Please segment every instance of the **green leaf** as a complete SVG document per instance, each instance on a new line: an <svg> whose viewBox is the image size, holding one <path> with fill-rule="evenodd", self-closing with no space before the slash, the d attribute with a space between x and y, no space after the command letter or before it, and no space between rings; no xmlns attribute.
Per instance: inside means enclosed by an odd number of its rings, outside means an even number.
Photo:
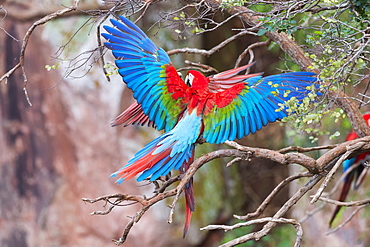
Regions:
<svg viewBox="0 0 370 247"><path fill-rule="evenodd" d="M257 33L258 36L261 36L265 34L268 30L266 29L260 29Z"/></svg>

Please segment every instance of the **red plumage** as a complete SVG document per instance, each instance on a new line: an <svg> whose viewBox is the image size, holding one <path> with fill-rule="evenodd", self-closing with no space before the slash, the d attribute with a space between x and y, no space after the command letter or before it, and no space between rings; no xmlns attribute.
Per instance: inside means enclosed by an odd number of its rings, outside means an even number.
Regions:
<svg viewBox="0 0 370 247"><path fill-rule="evenodd" d="M150 127L155 127L155 125L143 111L141 105L139 105L136 101L112 121L111 125L112 127L117 126L123 124L124 126L125 127L132 124L133 125L137 124L140 125L147 125Z"/></svg>
<svg viewBox="0 0 370 247"><path fill-rule="evenodd" d="M154 150L138 160L134 163L128 166L117 172L117 176L121 177L126 180L133 178L136 175L146 170L151 168L160 161L165 158L170 159L170 157L171 149L169 148L164 150L164 151L153 155Z"/></svg>

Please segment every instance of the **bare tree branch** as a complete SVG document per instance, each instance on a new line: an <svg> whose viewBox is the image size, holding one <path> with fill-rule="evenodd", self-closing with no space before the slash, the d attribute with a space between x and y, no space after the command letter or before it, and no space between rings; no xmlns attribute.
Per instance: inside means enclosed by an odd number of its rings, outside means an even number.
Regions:
<svg viewBox="0 0 370 247"><path fill-rule="evenodd" d="M221 225L210 225L202 228L199 230L213 230L220 229L226 231L234 230L235 229L246 226L263 223L268 222L280 223L287 224L292 224L296 229L297 234L296 241L294 246L296 247L300 246L302 239L303 231L302 227L299 222L298 222L294 219L278 218L278 219L270 217L266 217L266 218L257 219L255 220L251 220L247 222L239 223L236 224L231 226ZM220 245L223 246L230 246L228 245Z"/></svg>
<svg viewBox="0 0 370 247"><path fill-rule="evenodd" d="M250 58L248 63L249 63L253 62L254 58L253 49L257 47L266 46L267 46L271 43L271 39L269 39L263 42L260 42L254 43L249 46L241 53L237 59L235 64L234 67L236 68L240 66L242 61L249 52L250 54ZM246 72L247 73L249 73L249 67Z"/></svg>
<svg viewBox="0 0 370 247"><path fill-rule="evenodd" d="M45 7L41 8L32 4L31 2L24 1L22 2L12 2L12 4L5 4L4 7L7 11L7 13L0 13L0 17L6 17L15 21L25 22L37 20L43 18L51 13L58 12L62 6L61 4L49 4ZM110 9L111 7L107 5L103 5L96 1L74 1L73 7L75 5L77 11L73 11L63 14L63 17L71 16L76 15L90 15L96 10L102 11Z"/></svg>
<svg viewBox="0 0 370 247"><path fill-rule="evenodd" d="M209 50L200 49L192 48L186 48L174 49L167 52L168 55L171 55L180 53L195 54L199 54L205 56L209 56L213 54L227 45L236 39L247 34L256 35L256 34L248 30L246 30L238 33L225 40Z"/></svg>
<svg viewBox="0 0 370 247"><path fill-rule="evenodd" d="M289 184L293 181L300 178L305 177L312 177L313 175L307 172L305 173L299 173L288 177L278 184L273 190L260 205L255 212L251 213L246 214L248 215L242 216L234 215L234 217L240 220L244 220L244 221L258 217L261 215L272 200L285 186Z"/></svg>
<svg viewBox="0 0 370 247"><path fill-rule="evenodd" d="M295 163L301 159L308 160L312 163L312 167L298 162L301 166L308 167L310 172L296 174L285 179L273 190L256 211L245 216L235 216L237 219L246 220L257 217L261 214L269 203L281 189L292 181L299 178L314 176L309 182L298 190L295 195L291 197L273 217L275 219L279 219L292 207L297 203L299 199L315 186L326 174L325 172L313 175L313 171L319 171L329 163L324 164L320 162L332 162L337 160L336 154L350 145L356 148L349 148L346 152L347 158L355 152L365 148L370 149L370 145L368 141L366 146L365 143L370 137L366 137L360 139L340 144L326 153L332 160L323 159L319 162L320 158L316 161L309 157L303 154L295 153L282 154L277 151L242 146L234 142L227 142L227 144L238 149L222 149L207 154L199 158L193 163L185 174L177 176L168 180L163 183L161 188L156 190L155 196L148 198L144 198L141 196L116 194L100 197L96 199L82 199L86 202L94 203L98 201L106 201L110 202L113 207L118 205L124 201L129 201L141 203L142 207L132 219L125 229L122 237L115 244L120 244L124 243L130 230L134 225L152 205L166 198L175 196L170 208L168 222L171 224L176 204L182 191L186 185L194 175L198 169L213 159L225 157L235 157L243 159L254 157L269 159L284 165ZM221 246L233 246L253 239L257 240L266 235L275 227L276 221L269 221L261 231L249 234ZM181 180L174 190L164 191L169 185L181 179ZM104 212L98 211L92 214L105 214L110 212L113 208L109 208ZM109 199L117 199L111 203Z"/></svg>
<svg viewBox="0 0 370 247"><path fill-rule="evenodd" d="M317 199L328 203L337 205L338 206L352 207L357 206L365 206L370 204L370 198L365 199L357 201L347 202L343 202L327 198L323 197L320 197Z"/></svg>
<svg viewBox="0 0 370 247"><path fill-rule="evenodd" d="M288 147L278 150L278 152L283 153L291 152L293 151L301 153L309 152L314 151L326 149L332 149L336 147L338 145L327 145L325 146L321 146L305 148L300 147L296 146L292 146Z"/></svg>
<svg viewBox="0 0 370 247"><path fill-rule="evenodd" d="M352 219L357 213L368 205L368 203L366 204L361 206L355 209L347 219L343 221L340 225L333 229L327 232L326 235L328 235L332 234L336 232L345 226L346 224L352 220Z"/></svg>
<svg viewBox="0 0 370 247"><path fill-rule="evenodd" d="M296 202L310 190L321 180L323 176L321 175L315 175L312 179L297 191L280 209L273 217L274 219L278 219L282 217ZM235 246L239 244L244 243L248 241L253 239L257 241L268 234L275 226L276 222L269 221L260 231L250 233L241 237L232 240L222 245L219 246L222 247L228 247Z"/></svg>
<svg viewBox="0 0 370 247"><path fill-rule="evenodd" d="M24 63L24 58L27 45L30 37L37 26L42 25L49 21L53 19L55 19L68 13L76 10L78 5L79 1L76 0L72 6L64 9L62 10L55 11L54 13L47 15L34 23L33 24L28 30L23 38L21 50L19 58L20 60L18 64L16 65L6 73L0 78L0 82L9 77L16 70L20 67L22 70L22 72L24 80L24 85L23 89L27 100L30 106L32 106L27 91L27 77L25 72Z"/></svg>
<svg viewBox="0 0 370 247"><path fill-rule="evenodd" d="M259 158L266 158L281 164L287 165L290 164L299 164L303 166L308 170L314 173L318 173L318 170L316 170L317 166L316 161L312 158L308 156L298 153L289 153L283 154L277 151L259 148L255 148L242 146L232 141L226 141L225 143L228 145L233 147L241 151L247 152L249 154L254 157Z"/></svg>
<svg viewBox="0 0 370 247"><path fill-rule="evenodd" d="M325 178L324 182L322 184L313 198L310 203L312 204L316 202L321 195L328 184L333 177L334 174L337 170L348 157L355 151L363 147L368 142L357 142L352 146L348 146L347 148L347 152L343 154L330 171Z"/></svg>

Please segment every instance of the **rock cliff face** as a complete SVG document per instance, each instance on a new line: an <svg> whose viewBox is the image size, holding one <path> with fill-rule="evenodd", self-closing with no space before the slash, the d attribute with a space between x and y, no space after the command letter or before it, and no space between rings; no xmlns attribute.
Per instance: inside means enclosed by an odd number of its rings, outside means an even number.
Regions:
<svg viewBox="0 0 370 247"><path fill-rule="evenodd" d="M102 71L89 72L83 79L59 82L62 69L55 71L46 71L45 65L55 63L49 59L52 53L47 41L41 39L41 27L31 38L26 53L26 64L25 68L28 78L28 92L32 106L28 105L23 90L23 76L19 70L7 80L7 84L0 85L0 246L9 247L64 246L109 246L111 239L119 238L128 220L127 216L134 215L137 209L135 205L127 207L117 208L110 214L105 216L89 216L94 210L104 210L103 203L91 205L81 202L82 197L94 198L100 196L119 192L123 193L142 194L151 188L141 187L133 180L119 186L108 176L126 163L128 158L148 141L145 135L151 135L150 129L141 131L144 135L138 134L134 127L127 127L122 132L122 127L110 128L109 121L119 113L121 96L126 97L123 104L127 105L131 103L131 96L128 91L122 94L123 84L117 75L114 82L107 82ZM160 234L169 234L170 229L163 218L152 209L143 219L133 231L127 242L127 246L165 246L170 238L156 238ZM0 70L2 74L17 63L21 44L3 32L0 32ZM21 40L30 23L17 25L8 21L5 26L11 35ZM150 228L139 226L149 224L154 226L158 223L162 226Z"/></svg>

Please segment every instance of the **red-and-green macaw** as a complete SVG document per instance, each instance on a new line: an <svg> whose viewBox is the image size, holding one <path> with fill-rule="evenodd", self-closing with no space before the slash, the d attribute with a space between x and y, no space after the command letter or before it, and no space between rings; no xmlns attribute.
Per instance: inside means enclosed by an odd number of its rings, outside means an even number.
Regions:
<svg viewBox="0 0 370 247"><path fill-rule="evenodd" d="M139 27L121 15L119 21L111 19L112 26L103 26L107 32L102 34L108 41L104 45L111 50L116 59L115 63L123 80L132 91L137 102L132 105L114 121L114 125L122 124L148 124L166 132L150 142L141 150L121 169L110 176L118 178L117 183L121 183L141 173L137 180L141 181L149 177L151 182L173 170L179 169L183 173L192 162L194 157L194 149L198 139L203 138L206 142L219 144L229 140L239 139L262 128L269 123L283 118L289 115L283 103L290 99L296 98L299 104L313 89L317 87L315 74L310 72L294 72L262 77L261 73L242 75L236 75L253 64L247 65L207 77L198 71L190 70L184 82L179 75L166 52L161 48L157 47ZM190 221L191 213L194 209L194 200L192 192L192 184L188 183L185 193L187 205L187 212L184 232L186 233Z"/></svg>
<svg viewBox="0 0 370 247"><path fill-rule="evenodd" d="M344 183L341 192L337 201L344 202L347 196L354 179L354 189L357 190L363 181L366 176L370 160L370 152L366 152L358 155L358 156L351 159L348 159L343 162L343 172L348 171L354 164L360 164L347 174L344 179ZM331 219L328 226L331 226L336 216L340 210L342 206L336 206ZM358 138L357 134L352 130L350 134L347 135L346 141L354 140ZM368 113L363 115L364 118L368 126L370 126L370 113Z"/></svg>

